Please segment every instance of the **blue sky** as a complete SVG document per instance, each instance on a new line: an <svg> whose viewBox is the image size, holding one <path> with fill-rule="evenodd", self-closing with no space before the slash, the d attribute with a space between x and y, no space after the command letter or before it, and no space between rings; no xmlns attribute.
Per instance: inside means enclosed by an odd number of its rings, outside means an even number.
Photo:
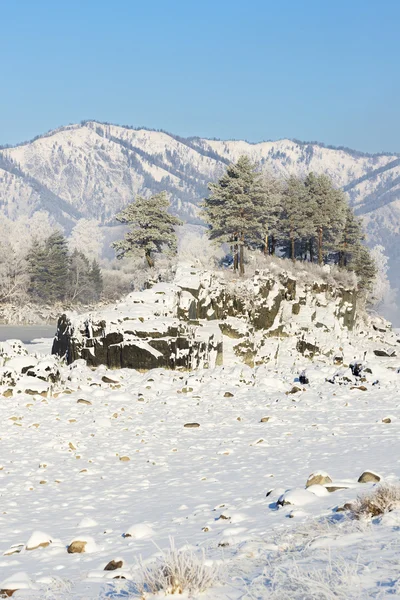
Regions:
<svg viewBox="0 0 400 600"><path fill-rule="evenodd" d="M400 36L400 0L246 0L185 0L0 0L0 144L20 142L57 126L91 118L123 124L161 128L178 134L225 138L242 138L254 141L287 137L343 145L370 152L388 151L400 152Z"/></svg>

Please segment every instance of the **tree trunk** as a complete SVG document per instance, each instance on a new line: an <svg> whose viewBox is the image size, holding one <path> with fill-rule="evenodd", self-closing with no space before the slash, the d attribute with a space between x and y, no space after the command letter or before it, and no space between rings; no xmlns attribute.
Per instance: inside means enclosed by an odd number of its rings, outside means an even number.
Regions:
<svg viewBox="0 0 400 600"><path fill-rule="evenodd" d="M346 256L347 244L345 240L343 250L339 252L339 266L343 268L346 266Z"/></svg>
<svg viewBox="0 0 400 600"><path fill-rule="evenodd" d="M295 241L292 228L291 227L290 236L290 253L291 255L290 257L294 263L295 261Z"/></svg>
<svg viewBox="0 0 400 600"><path fill-rule="evenodd" d="M323 243L323 231L321 226L318 231L318 264L321 265L323 264L322 243Z"/></svg>
<svg viewBox="0 0 400 600"><path fill-rule="evenodd" d="M240 276L243 276L245 272L244 267L244 245L242 242L240 245Z"/></svg>
<svg viewBox="0 0 400 600"><path fill-rule="evenodd" d="M309 240L309 246L310 262L314 262L313 242L313 240L311 237Z"/></svg>
<svg viewBox="0 0 400 600"><path fill-rule="evenodd" d="M154 260L151 256L150 252L146 252L145 255L145 257L149 267L152 268L154 267Z"/></svg>
<svg viewBox="0 0 400 600"><path fill-rule="evenodd" d="M273 255L275 254L276 241L274 236L271 236L271 241L270 254Z"/></svg>
<svg viewBox="0 0 400 600"><path fill-rule="evenodd" d="M238 247L237 243L235 243L234 246L233 265L235 274L238 270L239 262Z"/></svg>
<svg viewBox="0 0 400 600"><path fill-rule="evenodd" d="M267 232L265 236L264 247L264 255L267 255L269 252L269 239L268 234Z"/></svg>

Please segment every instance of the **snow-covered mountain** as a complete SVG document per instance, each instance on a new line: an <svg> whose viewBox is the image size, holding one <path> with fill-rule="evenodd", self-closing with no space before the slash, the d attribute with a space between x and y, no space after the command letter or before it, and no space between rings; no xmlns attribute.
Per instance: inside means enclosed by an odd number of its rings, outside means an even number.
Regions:
<svg viewBox="0 0 400 600"><path fill-rule="evenodd" d="M400 155L385 154L370 155L342 148L329 148L319 144L285 140L253 144L243 141L225 141L178 137L164 132L125 127L89 121L60 128L21 145L0 150L0 208L10 218L44 208L67 230L81 217L96 218L105 223L111 223L115 213L138 194L147 194L165 189L171 193L175 211L188 221L195 224L198 203L206 195L208 182L217 178L223 171L227 163L235 160L242 154L246 154L276 175L305 174L310 171L328 173L337 185L346 190L357 213L365 217L370 243L382 243L390 257L392 283L400 287L400 274L396 274L395 262L400 253L398 238L400 223Z"/></svg>

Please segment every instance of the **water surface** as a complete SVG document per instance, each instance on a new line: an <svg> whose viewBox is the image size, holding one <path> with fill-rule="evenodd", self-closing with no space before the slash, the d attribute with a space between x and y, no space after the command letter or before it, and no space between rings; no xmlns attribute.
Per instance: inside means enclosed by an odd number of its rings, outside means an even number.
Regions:
<svg viewBox="0 0 400 600"><path fill-rule="evenodd" d="M0 343L9 339L16 339L20 340L25 344L29 344L34 340L40 338L53 338L56 332L57 327L55 323L51 325L0 325Z"/></svg>

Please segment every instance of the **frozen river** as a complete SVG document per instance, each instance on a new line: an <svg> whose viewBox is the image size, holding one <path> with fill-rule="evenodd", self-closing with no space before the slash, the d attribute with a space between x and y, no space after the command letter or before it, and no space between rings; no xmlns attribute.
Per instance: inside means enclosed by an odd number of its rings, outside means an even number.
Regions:
<svg viewBox="0 0 400 600"><path fill-rule="evenodd" d="M27 347L29 352L44 354L50 353L54 336L56 332L56 324L51 325L0 325L0 342L1 342L11 339L20 339Z"/></svg>
<svg viewBox="0 0 400 600"><path fill-rule="evenodd" d="M53 338L56 331L56 324L51 325L0 325L0 342L10 339L18 339L25 343L29 343L38 338Z"/></svg>

